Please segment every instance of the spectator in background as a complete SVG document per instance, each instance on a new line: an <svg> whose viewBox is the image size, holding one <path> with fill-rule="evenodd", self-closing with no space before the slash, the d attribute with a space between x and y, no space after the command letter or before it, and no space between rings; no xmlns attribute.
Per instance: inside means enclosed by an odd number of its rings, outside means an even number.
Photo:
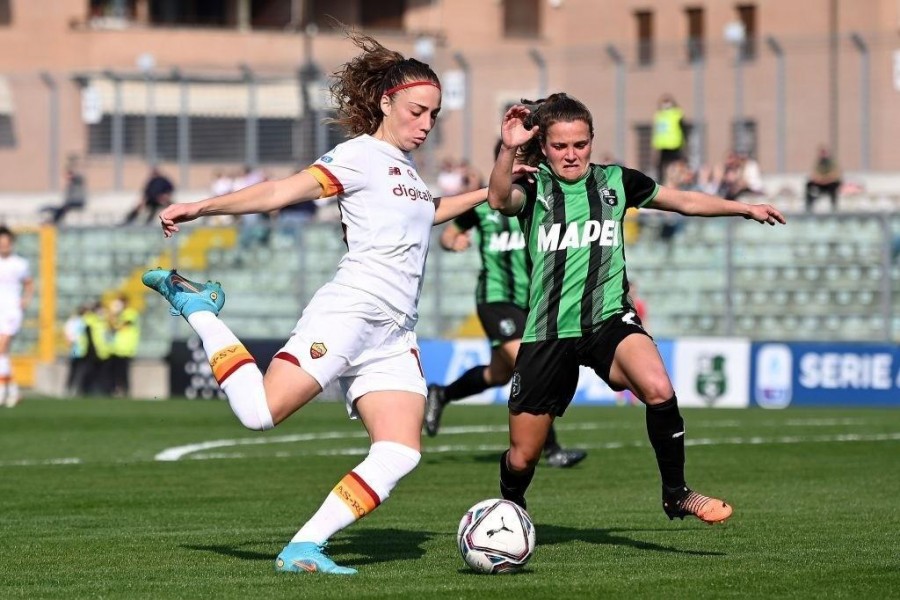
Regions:
<svg viewBox="0 0 900 600"><path fill-rule="evenodd" d="M130 368L133 359L136 355L140 339L140 331L139 312L134 308L129 306L129 297L125 294L120 294L110 305L109 309L111 336L110 361L110 381L113 395L117 397L128 397L130 393Z"/></svg>
<svg viewBox="0 0 900 600"><path fill-rule="evenodd" d="M437 177L437 183L441 196L447 196L456 195L462 192L464 187L464 171L458 167L456 163L450 158L446 158L442 161L440 170Z"/></svg>
<svg viewBox="0 0 900 600"><path fill-rule="evenodd" d="M109 332L109 320L107 311L100 300L96 300L89 308L84 315L87 337L87 349L84 362L84 393L90 395L108 395L111 391L111 384L109 370L110 345Z"/></svg>
<svg viewBox="0 0 900 600"><path fill-rule="evenodd" d="M142 196L138 203L128 214L122 224L127 225L133 223L142 212L146 211L147 215L145 224L151 223L158 212L171 204L173 199L174 184L155 166L151 171L149 178L143 189Z"/></svg>
<svg viewBox="0 0 900 600"><path fill-rule="evenodd" d="M652 146L658 154L657 181L663 183L666 172L667 165L672 162L681 158L684 141L683 118L683 112L670 94L665 94L660 97L657 110L654 115L653 123Z"/></svg>
<svg viewBox="0 0 900 600"><path fill-rule="evenodd" d="M65 173L65 185L63 201L61 205L55 206L47 206L40 209L42 213L47 213L47 218L49 222L55 225L61 224L67 213L72 210L80 210L84 208L86 203L86 184L83 176L74 166L70 166Z"/></svg>
<svg viewBox="0 0 900 600"><path fill-rule="evenodd" d="M745 195L760 195L764 193L761 173L758 163L745 152L729 151L722 162L713 169L710 179L704 187L704 191L714 190L714 194L733 201Z"/></svg>
<svg viewBox="0 0 900 600"><path fill-rule="evenodd" d="M805 206L807 211L811 211L815 201L823 192L829 195L832 212L837 212L838 195L842 181L841 169L829 150L826 146L820 146L816 160L806 183L805 198Z"/></svg>
<svg viewBox="0 0 900 600"><path fill-rule="evenodd" d="M271 236L271 216L267 213L252 213L239 216L239 246L243 249L251 248L257 245L267 246ZM232 191L235 192L268 180L267 176L261 169L255 168L250 165L245 165L241 176L235 178Z"/></svg>
<svg viewBox="0 0 900 600"><path fill-rule="evenodd" d="M63 330L69 354L69 368L67 376L65 392L67 396L77 396L84 394L84 385L85 363L88 350L87 328L84 317L89 309L87 305L80 305L72 315L64 322Z"/></svg>
<svg viewBox="0 0 900 600"><path fill-rule="evenodd" d="M212 197L220 196L229 193L234 190L234 180L223 171L215 171L212 183L210 187L210 192Z"/></svg>

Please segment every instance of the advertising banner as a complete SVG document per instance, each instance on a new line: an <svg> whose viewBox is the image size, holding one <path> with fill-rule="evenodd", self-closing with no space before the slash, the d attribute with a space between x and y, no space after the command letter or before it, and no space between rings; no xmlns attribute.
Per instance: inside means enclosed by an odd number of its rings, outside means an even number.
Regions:
<svg viewBox="0 0 900 600"><path fill-rule="evenodd" d="M421 359L427 382L445 384L452 382L467 370L476 366L489 364L491 353L490 343L485 340L420 340ZM574 399L572 404L605 405L632 403L633 400L628 393L612 391L590 368L582 367ZM489 389L462 402L475 404L506 403L509 397L509 383L505 386ZM664 340L658 342L659 351L668 369L672 367L673 343Z"/></svg>
<svg viewBox="0 0 900 600"><path fill-rule="evenodd" d="M674 343L674 361L668 367L678 398L679 406L686 407L744 408L749 405L749 388L750 344L748 340L740 338L681 338Z"/></svg>
<svg viewBox="0 0 900 600"><path fill-rule="evenodd" d="M765 408L784 408L788 406L807 405L879 406L894 405L900 406L900 347L888 344L819 343L761 343L752 345L753 360L751 374L753 383L752 396L755 404Z"/></svg>

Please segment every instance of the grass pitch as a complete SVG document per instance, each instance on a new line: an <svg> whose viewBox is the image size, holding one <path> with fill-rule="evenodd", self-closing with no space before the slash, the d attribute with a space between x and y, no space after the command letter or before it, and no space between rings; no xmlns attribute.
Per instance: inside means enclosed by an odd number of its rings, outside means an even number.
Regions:
<svg viewBox="0 0 900 600"><path fill-rule="evenodd" d="M333 486L365 453L368 441L359 423L348 421L340 403L313 403L271 433L243 431L224 403L208 401L31 400L0 415L0 598L505 598L638 597L721 598L900 597L900 468L900 410L684 410L688 434L688 482L699 491L724 497L735 506L735 516L724 526L711 527L694 520L670 522L661 510L656 465L645 434L642 408L573 408L557 423L563 445L589 448L589 459L571 470L540 467L528 497L537 532L538 547L525 573L486 577L467 571L455 547L457 520L474 502L497 495L497 459L506 442L505 407L450 406L440 436L426 441L421 465L374 514L334 537L328 550L337 561L360 569L356 577L276 574L272 560Z"/></svg>

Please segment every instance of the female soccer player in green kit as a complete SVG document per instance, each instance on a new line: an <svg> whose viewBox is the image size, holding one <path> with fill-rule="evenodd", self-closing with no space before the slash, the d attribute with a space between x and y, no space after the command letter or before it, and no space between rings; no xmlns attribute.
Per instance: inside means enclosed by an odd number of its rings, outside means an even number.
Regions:
<svg viewBox="0 0 900 600"><path fill-rule="evenodd" d="M528 317L513 377L509 407L510 447L500 460L500 487L503 497L525 507L525 493L531 482L548 431L555 418L563 415L575 392L580 364L590 367L615 390L628 389L646 405L646 426L661 474L663 508L670 519L692 515L710 524L727 520L733 511L727 502L700 494L687 487L684 474L684 425L670 379L652 338L645 332L629 299L622 229L626 208L650 207L691 216L740 216L771 225L786 222L780 211L767 204L750 204L661 186L641 172L616 165L598 165L590 162L594 131L591 112L579 101L559 92L533 104L534 112L522 105L512 106L504 115L501 128L502 145L490 177L488 199L491 208L520 219L532 267ZM513 163L517 160L539 169L533 176L513 182Z"/></svg>

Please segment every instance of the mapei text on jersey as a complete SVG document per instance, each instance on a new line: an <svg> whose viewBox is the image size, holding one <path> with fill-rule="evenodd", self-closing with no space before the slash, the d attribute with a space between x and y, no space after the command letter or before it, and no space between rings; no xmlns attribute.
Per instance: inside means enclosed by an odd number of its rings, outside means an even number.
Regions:
<svg viewBox="0 0 900 600"><path fill-rule="evenodd" d="M588 220L582 223L572 221L562 233L562 224L556 223L549 226L543 224L539 225L537 246L539 251L554 251L575 248L587 247L595 242L600 246L617 246L621 243L620 224L617 220L607 220L601 221Z"/></svg>

